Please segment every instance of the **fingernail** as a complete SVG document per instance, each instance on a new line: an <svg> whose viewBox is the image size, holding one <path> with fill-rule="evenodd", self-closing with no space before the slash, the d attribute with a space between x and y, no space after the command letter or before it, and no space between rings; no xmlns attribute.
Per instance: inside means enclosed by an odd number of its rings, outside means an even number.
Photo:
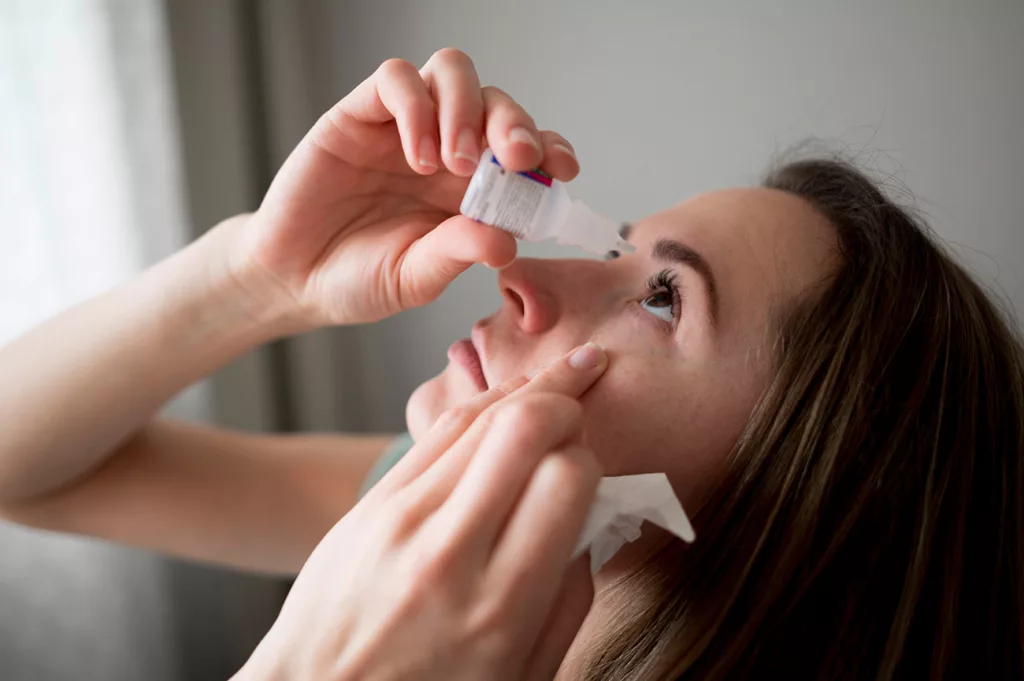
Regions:
<svg viewBox="0 0 1024 681"><path fill-rule="evenodd" d="M438 157L437 146L432 136L429 135L422 138L419 147L419 154L418 161L420 165L425 168L438 168Z"/></svg>
<svg viewBox="0 0 1024 681"><path fill-rule="evenodd" d="M508 135L508 139L510 143L520 143L527 144L540 151L540 145L532 132L523 127L516 127L511 130Z"/></svg>
<svg viewBox="0 0 1024 681"><path fill-rule="evenodd" d="M591 370L599 367L603 361L605 356L604 350L598 345L592 342L588 342L573 353L569 360L569 364L574 368L580 370Z"/></svg>
<svg viewBox="0 0 1024 681"><path fill-rule="evenodd" d="M562 151L571 156L574 160L577 158L575 153L573 149L562 143L555 142L551 145L553 149L556 149Z"/></svg>
<svg viewBox="0 0 1024 681"><path fill-rule="evenodd" d="M478 165L480 154L476 133L472 129L466 128L459 133L456 144L456 148L453 154L454 158L464 160L473 164L474 167Z"/></svg>

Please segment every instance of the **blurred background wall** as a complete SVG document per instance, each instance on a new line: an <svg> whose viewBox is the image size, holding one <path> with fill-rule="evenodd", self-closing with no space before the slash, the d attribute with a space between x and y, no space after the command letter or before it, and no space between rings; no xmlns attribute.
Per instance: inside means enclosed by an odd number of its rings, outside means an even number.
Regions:
<svg viewBox="0 0 1024 681"><path fill-rule="evenodd" d="M712 187L754 183L774 154L807 137L820 137L858 153L863 162L909 187L931 223L990 287L1024 310L1024 236L1018 206L1024 150L1024 5L1017 0L867 0L748 2L495 2L475 0L214 0L0 0L0 195L6 206L0 229L0 343L41 318L130 275L233 213L254 209L276 168L317 116L388 58L398 55L421 65L437 48L454 44L474 57L483 83L500 85L526 106L542 127L560 130L575 144L584 170L570 190L616 219L634 219ZM273 619L288 583L190 565L96 543L0 526L0 679L225 679L237 668ZM252 430L401 430L405 399L416 385L444 367L446 347L499 302L491 271L472 269L434 305L367 327L324 330L262 349L240 359L169 406L177 415ZM564 255L556 247L528 245L525 255Z"/></svg>

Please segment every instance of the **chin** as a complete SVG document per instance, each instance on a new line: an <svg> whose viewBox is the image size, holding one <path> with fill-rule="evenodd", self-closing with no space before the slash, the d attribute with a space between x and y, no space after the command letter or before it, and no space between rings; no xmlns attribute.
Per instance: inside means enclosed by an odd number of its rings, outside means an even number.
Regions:
<svg viewBox="0 0 1024 681"><path fill-rule="evenodd" d="M423 383L413 392L406 404L406 427L413 439L417 441L421 439L422 435L428 431L441 413L434 406L439 403L439 393L443 393L443 387L436 385L441 377L438 376Z"/></svg>
<svg viewBox="0 0 1024 681"><path fill-rule="evenodd" d="M444 372L420 385L411 395L406 406L406 426L414 440L419 440L445 411L473 397L479 393L467 377L459 374L460 368L449 365Z"/></svg>

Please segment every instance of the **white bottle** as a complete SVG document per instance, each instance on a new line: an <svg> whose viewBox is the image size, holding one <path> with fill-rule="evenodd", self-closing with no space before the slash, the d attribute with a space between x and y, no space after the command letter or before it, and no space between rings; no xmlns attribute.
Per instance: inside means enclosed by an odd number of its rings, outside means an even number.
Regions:
<svg viewBox="0 0 1024 681"><path fill-rule="evenodd" d="M559 243L578 246L591 253L603 256L614 250L620 253L632 253L636 249L620 237L620 224L592 210L580 201L570 199L563 183L548 176L539 170L519 172L508 171L501 166L491 150L485 149L460 206L461 213L475 220L499 228L525 241L538 241L553 238Z"/></svg>

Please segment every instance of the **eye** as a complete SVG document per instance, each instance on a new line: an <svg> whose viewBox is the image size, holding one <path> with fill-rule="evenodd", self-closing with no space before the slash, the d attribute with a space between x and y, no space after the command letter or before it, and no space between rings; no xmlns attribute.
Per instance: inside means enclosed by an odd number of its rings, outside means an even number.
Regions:
<svg viewBox="0 0 1024 681"><path fill-rule="evenodd" d="M677 318L680 298L675 276L668 270L658 273L647 282L648 294L639 304L642 308L663 321L670 324Z"/></svg>

